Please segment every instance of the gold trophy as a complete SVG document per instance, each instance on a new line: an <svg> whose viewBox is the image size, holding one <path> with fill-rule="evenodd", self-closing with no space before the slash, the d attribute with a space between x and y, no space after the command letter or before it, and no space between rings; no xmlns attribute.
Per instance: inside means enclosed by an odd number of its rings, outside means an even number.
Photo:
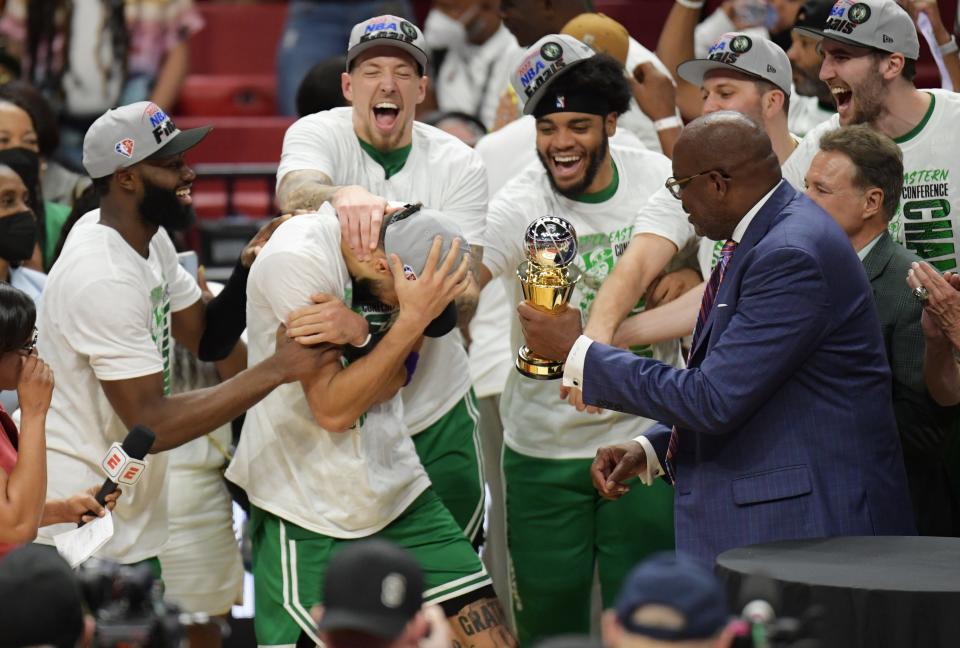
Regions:
<svg viewBox="0 0 960 648"><path fill-rule="evenodd" d="M577 237L573 225L565 219L553 216L543 216L532 222L525 231L524 246L527 260L519 265L517 271L525 301L533 307L546 312L552 312L565 305L569 300L576 284L581 276L580 270L573 263L577 253ZM524 345L519 349L515 367L520 373L527 377L538 380L549 380L562 378L564 363L537 356Z"/></svg>

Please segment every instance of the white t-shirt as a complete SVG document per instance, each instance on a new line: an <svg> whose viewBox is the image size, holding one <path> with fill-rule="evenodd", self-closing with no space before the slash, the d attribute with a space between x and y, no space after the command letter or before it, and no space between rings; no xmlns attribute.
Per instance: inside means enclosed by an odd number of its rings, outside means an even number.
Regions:
<svg viewBox="0 0 960 648"><path fill-rule="evenodd" d="M523 51L510 31L502 23L499 30L482 45L465 44L462 49L449 50L434 81L439 108L444 111L460 111L478 117L489 129L493 127L500 97Z"/></svg>
<svg viewBox="0 0 960 648"><path fill-rule="evenodd" d="M670 240L682 249L689 237L689 227L679 202L651 204L647 201L671 174L671 162L661 154L643 150L611 146L610 150L619 175L618 189L612 197L600 203L590 204L567 199L552 190L547 174L538 161L498 192L491 204L485 249L484 263L494 276L506 277L513 304L523 299L515 270L525 259L523 240L529 223L540 216L555 215L569 220L577 230L579 250L575 263L583 274L568 304L580 309L585 319L598 290L635 233L654 233ZM631 415L610 411L595 415L579 412L559 400L559 381L540 381L527 378L512 370L500 401L505 443L515 451L534 457L564 459L593 457L597 448L632 438L650 426L654 421ZM635 349L637 353L675 365L680 361L679 344L674 341ZM516 315L510 318L512 347L514 355L524 342ZM642 302L634 311L642 311Z"/></svg>
<svg viewBox="0 0 960 648"><path fill-rule="evenodd" d="M897 211L889 226L892 237L942 271L957 270L960 257L960 176L960 94L940 89L923 90L933 96L932 110L913 131L895 140L903 153L904 183ZM839 127L839 116L835 116L808 134L784 165L784 177L799 189L804 189L804 177L811 161L819 150L819 142L822 134Z"/></svg>
<svg viewBox="0 0 960 648"><path fill-rule="evenodd" d="M514 305L508 298L512 293L505 286L513 281L512 277L493 279L482 291L476 314L470 325L472 341L469 353L471 373L476 394L480 398L501 393L512 366L514 350L508 338L503 335L502 323L515 318ZM477 144L476 151L480 154L487 169L489 195L493 196L508 182L519 175L527 166L539 164L536 148L536 122L533 116L525 116L484 137ZM613 145L643 149L643 145L633 133L623 128L618 128L609 142Z"/></svg>
<svg viewBox="0 0 960 648"><path fill-rule="evenodd" d="M788 118L788 130L796 136L801 138L820 124L829 120L837 114L835 109L828 109L823 107L816 96L806 96L797 94L794 87L791 97Z"/></svg>
<svg viewBox="0 0 960 648"><path fill-rule="evenodd" d="M629 110L620 117L618 121L620 127L633 133L648 150L659 152L663 152L656 129L651 119L643 113L635 99L631 97ZM655 54L631 37L629 42L626 65L625 67L627 75L632 77L633 70L639 65L646 62L651 62L659 71L672 79L673 75Z"/></svg>
<svg viewBox="0 0 960 648"><path fill-rule="evenodd" d="M170 393L171 341L170 315L198 302L201 293L194 279L179 266L175 249L167 233L161 228L149 243L149 258L142 258L114 228L99 224L99 209L83 215L70 233L62 253L49 275L38 320L40 354L53 370L57 382L46 422L48 499L63 499L104 481L100 464L112 442L122 442L129 432L107 400L99 381L125 380L162 373L166 395ZM136 485L125 487L114 513L114 536L97 555L127 564L156 556L167 540L167 455L161 453L147 456L148 467ZM38 540L51 545L53 536L76 526L63 524L40 528Z"/></svg>
<svg viewBox="0 0 960 648"><path fill-rule="evenodd" d="M278 173L278 185L287 172L308 169L322 171L337 185L357 184L390 201L422 202L425 207L439 210L459 225L470 244L481 244L485 224L488 195L484 164L477 153L452 136L425 124L414 122L412 149L404 167L386 180L383 168L361 149L351 121L352 108L338 108L304 117L294 123L286 133ZM470 389L470 378L467 355L457 329L441 338L427 338L424 342L418 367L411 384L403 390L405 422L412 435L422 431L447 413Z"/></svg>
<svg viewBox="0 0 960 648"><path fill-rule="evenodd" d="M247 412L238 451L227 472L227 477L247 490L251 503L309 530L336 538L355 538L373 535L401 514L430 483L404 427L400 395L369 409L348 432L329 432L316 423L300 383L280 386ZM292 310L311 303L311 294L330 293L350 303L353 287L340 249L340 225L331 207L326 204L318 214L300 216L280 225L251 267L247 290L248 351L250 365L274 354L276 330Z"/></svg>

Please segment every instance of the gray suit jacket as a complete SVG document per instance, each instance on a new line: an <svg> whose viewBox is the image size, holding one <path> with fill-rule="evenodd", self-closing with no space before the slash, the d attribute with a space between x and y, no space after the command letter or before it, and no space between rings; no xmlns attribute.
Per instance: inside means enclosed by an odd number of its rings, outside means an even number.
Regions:
<svg viewBox="0 0 960 648"><path fill-rule="evenodd" d="M923 305L914 296L906 282L911 263L921 261L919 257L894 241L887 230L862 262L872 287L881 325L886 350L893 376L893 397L896 417L905 452L940 452L945 434L940 421L942 410L928 396L923 374L923 365L925 344L920 319Z"/></svg>
<svg viewBox="0 0 960 648"><path fill-rule="evenodd" d="M915 298L905 280L911 263L921 259L897 243L885 231L880 239L862 262L872 287L881 325L886 352L892 372L892 393L894 412L904 451L904 460L918 531L923 535L951 535L958 530L958 506L952 494L943 461L945 438L954 428L958 408L940 408L930 397L926 388L923 373L924 350L925 344L920 322L922 304Z"/></svg>

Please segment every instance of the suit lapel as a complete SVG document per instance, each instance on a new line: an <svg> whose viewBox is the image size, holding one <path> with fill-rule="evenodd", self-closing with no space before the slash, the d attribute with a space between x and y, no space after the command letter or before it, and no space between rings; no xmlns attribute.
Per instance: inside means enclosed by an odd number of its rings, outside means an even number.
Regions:
<svg viewBox="0 0 960 648"><path fill-rule="evenodd" d="M699 365L711 339L714 322L718 319L718 305L727 304L725 308L734 310L744 265L742 261L767 233L788 203L795 199L798 193L788 182L783 181L761 208L747 228L742 240L738 245L726 270L711 311L698 338L697 343L690 357L690 366Z"/></svg>
<svg viewBox="0 0 960 648"><path fill-rule="evenodd" d="M881 234L879 239L872 249L863 260L863 265L869 280L873 282L876 278L882 274L892 258L894 251L894 243L887 229Z"/></svg>

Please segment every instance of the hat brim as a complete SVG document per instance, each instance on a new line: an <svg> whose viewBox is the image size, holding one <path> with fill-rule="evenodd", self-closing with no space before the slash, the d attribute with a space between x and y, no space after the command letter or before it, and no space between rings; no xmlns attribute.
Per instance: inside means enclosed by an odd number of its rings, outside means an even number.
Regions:
<svg viewBox="0 0 960 648"><path fill-rule="evenodd" d="M698 87L703 85L704 77L710 72L716 70L721 70L732 71L756 79L772 82L770 80L736 66L718 61L702 59L696 59L683 62L677 68L677 72L680 77L686 81Z"/></svg>
<svg viewBox="0 0 960 648"><path fill-rule="evenodd" d="M325 610L317 629L325 632L343 630L358 631L386 639L393 639L401 634L409 620L404 620L394 615L387 616L355 611L339 609L330 609Z"/></svg>
<svg viewBox="0 0 960 648"><path fill-rule="evenodd" d="M796 27L793 31L798 31L812 38L819 40L829 40L859 48L888 53L898 53L895 49L887 50L847 38L835 32L808 27ZM910 59L904 52L898 52L904 55L905 58Z"/></svg>
<svg viewBox="0 0 960 648"><path fill-rule="evenodd" d="M412 44L397 39L381 38L375 38L357 44L348 51L346 61L346 69L349 72L353 63L361 54L370 49L381 46L394 48L402 50L411 55L420 66L422 74L426 74L427 64L427 56L424 51Z"/></svg>
<svg viewBox="0 0 960 648"><path fill-rule="evenodd" d="M457 326L458 318L457 306L454 302L450 302L441 314L430 323L424 330L424 335L433 338L438 338L443 336L450 332Z"/></svg>
<svg viewBox="0 0 960 648"><path fill-rule="evenodd" d="M200 143L209 133L213 127L211 126L204 126L185 130L182 130L165 145L147 157L146 160L171 157L185 152Z"/></svg>
<svg viewBox="0 0 960 648"><path fill-rule="evenodd" d="M561 77L578 64L588 61L591 57L579 59L566 64L563 68L559 70L545 83L539 88L535 92L523 105L522 113L525 115L531 115L539 102L546 93L547 89Z"/></svg>

